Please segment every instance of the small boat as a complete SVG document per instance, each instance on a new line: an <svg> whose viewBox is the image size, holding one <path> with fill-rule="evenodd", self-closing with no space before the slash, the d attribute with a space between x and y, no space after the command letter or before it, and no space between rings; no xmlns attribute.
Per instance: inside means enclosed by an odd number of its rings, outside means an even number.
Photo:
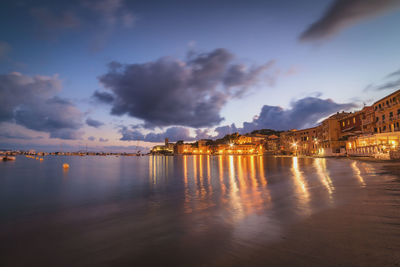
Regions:
<svg viewBox="0 0 400 267"><path fill-rule="evenodd" d="M1 160L6 161L12 161L16 160L16 157L12 156L6 156L1 158L3 159Z"/></svg>

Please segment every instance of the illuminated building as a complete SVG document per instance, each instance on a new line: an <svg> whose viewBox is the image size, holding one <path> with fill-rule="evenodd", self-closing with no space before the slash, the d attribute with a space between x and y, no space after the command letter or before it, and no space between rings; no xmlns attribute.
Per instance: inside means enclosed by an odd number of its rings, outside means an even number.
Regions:
<svg viewBox="0 0 400 267"><path fill-rule="evenodd" d="M400 129L400 90L398 90L393 93L377 101L373 105L375 116L375 120L376 126L373 132L381 133L399 131Z"/></svg>
<svg viewBox="0 0 400 267"><path fill-rule="evenodd" d="M300 130L295 129L285 132L281 133L280 139L281 149L285 154L308 155L312 155L317 153L317 127L313 127L315 128L311 128Z"/></svg>

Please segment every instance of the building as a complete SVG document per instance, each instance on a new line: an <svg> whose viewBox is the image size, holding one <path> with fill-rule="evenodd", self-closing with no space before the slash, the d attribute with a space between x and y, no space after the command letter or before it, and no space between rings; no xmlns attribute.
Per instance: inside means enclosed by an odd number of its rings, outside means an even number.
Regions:
<svg viewBox="0 0 400 267"><path fill-rule="evenodd" d="M174 144L169 142L168 138L165 138L165 144L163 145L158 145L153 147L150 152L153 154L157 154L172 155L174 152Z"/></svg>
<svg viewBox="0 0 400 267"><path fill-rule="evenodd" d="M398 131L400 130L400 90L398 90L393 93L375 102L373 105L375 116L375 122L376 126L375 127L374 132L380 133L384 133Z"/></svg>
<svg viewBox="0 0 400 267"><path fill-rule="evenodd" d="M228 144L218 144L212 147L212 153L218 155L248 155L261 154L264 152L263 147L262 145L252 144L235 144L232 143Z"/></svg>
<svg viewBox="0 0 400 267"><path fill-rule="evenodd" d="M362 133L362 117L363 113L362 111L359 111L355 112L351 112L344 116L338 120L339 122L340 127L341 137L346 137L351 136L358 135Z"/></svg>
<svg viewBox="0 0 400 267"><path fill-rule="evenodd" d="M275 154L279 153L280 147L280 138L276 135L269 135L266 140L265 143L265 151L269 153Z"/></svg>
<svg viewBox="0 0 400 267"><path fill-rule="evenodd" d="M348 155L353 156L375 156L373 157L384 155L388 158L398 158L399 154L400 132L389 132L385 133L367 134L359 136L355 136L349 139L346 143L346 150Z"/></svg>
<svg viewBox="0 0 400 267"><path fill-rule="evenodd" d="M317 154L317 127L312 127L314 128L309 128L301 130L294 129L286 132L281 133L280 137L280 141L281 149L284 154L309 155Z"/></svg>
<svg viewBox="0 0 400 267"><path fill-rule="evenodd" d="M345 139L342 138L342 133L339 121L347 117L351 113L343 112L339 113L339 112L324 120L319 127L317 127L318 154L322 156L337 156L345 154Z"/></svg>
<svg viewBox="0 0 400 267"><path fill-rule="evenodd" d="M361 125L361 129L363 134L369 134L374 133L376 128L375 125L375 116L374 107L372 106L367 106L362 109Z"/></svg>

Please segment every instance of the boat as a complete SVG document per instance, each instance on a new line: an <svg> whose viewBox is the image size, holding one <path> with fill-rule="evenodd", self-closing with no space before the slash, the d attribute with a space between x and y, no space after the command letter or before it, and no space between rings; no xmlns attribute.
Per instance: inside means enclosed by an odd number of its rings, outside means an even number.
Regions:
<svg viewBox="0 0 400 267"><path fill-rule="evenodd" d="M12 161L16 160L16 157L12 156L6 156L2 157L2 160L5 161Z"/></svg>

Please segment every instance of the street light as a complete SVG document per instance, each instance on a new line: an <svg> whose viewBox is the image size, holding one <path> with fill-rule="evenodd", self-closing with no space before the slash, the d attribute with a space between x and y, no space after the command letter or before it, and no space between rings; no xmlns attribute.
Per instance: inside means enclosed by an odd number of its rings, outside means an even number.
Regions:
<svg viewBox="0 0 400 267"><path fill-rule="evenodd" d="M292 142L292 148L293 146L295 150L295 154L297 157L297 144L295 141L293 144Z"/></svg>

